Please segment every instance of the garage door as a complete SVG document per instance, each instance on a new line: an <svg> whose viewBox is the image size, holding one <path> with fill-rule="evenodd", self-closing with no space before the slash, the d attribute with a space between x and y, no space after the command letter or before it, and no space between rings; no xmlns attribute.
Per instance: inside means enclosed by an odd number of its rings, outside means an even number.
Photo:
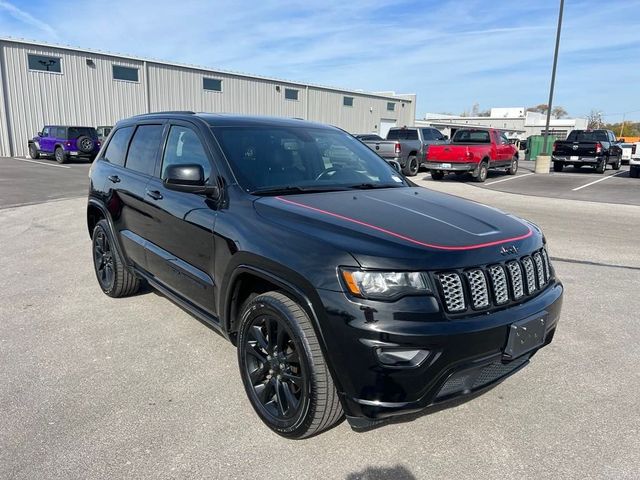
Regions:
<svg viewBox="0 0 640 480"><path fill-rule="evenodd" d="M381 118L380 123L379 133L382 138L386 138L388 132L391 128L396 126L397 124L396 120L390 119L382 119Z"/></svg>

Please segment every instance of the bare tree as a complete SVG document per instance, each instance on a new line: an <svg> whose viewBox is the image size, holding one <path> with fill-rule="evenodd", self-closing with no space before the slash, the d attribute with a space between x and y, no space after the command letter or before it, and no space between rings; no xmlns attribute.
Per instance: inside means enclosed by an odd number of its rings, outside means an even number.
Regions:
<svg viewBox="0 0 640 480"><path fill-rule="evenodd" d="M552 109L551 113L554 118L558 119L566 117L569 113L561 106L557 106Z"/></svg>
<svg viewBox="0 0 640 480"><path fill-rule="evenodd" d="M597 129L601 127L603 122L602 121L602 112L596 109L592 109L587 118L588 121L587 128L592 129Z"/></svg>
<svg viewBox="0 0 640 480"><path fill-rule="evenodd" d="M539 104L535 106L527 108L527 111L536 112L544 114L546 113L548 109L548 105L546 104Z"/></svg>

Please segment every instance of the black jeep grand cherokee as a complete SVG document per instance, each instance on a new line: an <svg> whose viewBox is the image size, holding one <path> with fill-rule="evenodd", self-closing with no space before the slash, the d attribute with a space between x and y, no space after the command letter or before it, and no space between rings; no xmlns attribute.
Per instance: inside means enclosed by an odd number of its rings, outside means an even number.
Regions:
<svg viewBox="0 0 640 480"><path fill-rule="evenodd" d="M337 128L297 120L170 112L138 116L118 123L92 167L87 217L97 278L103 291L114 298L136 293L142 279L216 329L237 345L240 373L251 404L262 420L277 433L289 437L305 437L331 427L345 415L354 428L369 427L393 415L411 412L488 387L525 366L536 351L552 340L561 310L563 288L551 267L542 232L533 224L482 205L412 185L363 144Z"/></svg>

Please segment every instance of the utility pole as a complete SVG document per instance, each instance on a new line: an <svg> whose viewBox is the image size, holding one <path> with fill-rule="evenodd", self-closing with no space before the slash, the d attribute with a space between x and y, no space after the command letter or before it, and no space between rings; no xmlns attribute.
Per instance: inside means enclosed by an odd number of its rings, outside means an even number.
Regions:
<svg viewBox="0 0 640 480"><path fill-rule="evenodd" d="M620 131L619 137L623 137L623 133L625 124L625 113L623 113L622 123Z"/></svg>
<svg viewBox="0 0 640 480"><path fill-rule="evenodd" d="M552 71L548 105L546 120L542 154L546 155L548 143L550 120L555 82L556 71L559 47L563 14L564 0L560 0L559 12L555 47Z"/></svg>

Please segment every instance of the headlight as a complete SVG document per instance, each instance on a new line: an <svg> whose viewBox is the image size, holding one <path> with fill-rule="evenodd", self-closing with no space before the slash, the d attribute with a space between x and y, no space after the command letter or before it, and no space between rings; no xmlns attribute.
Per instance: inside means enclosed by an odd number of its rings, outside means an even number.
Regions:
<svg viewBox="0 0 640 480"><path fill-rule="evenodd" d="M430 281L426 274L419 272L400 272L370 271L341 269L342 277L349 291L352 295L368 299L385 300L392 300L403 296L412 295L424 295L432 293L433 289Z"/></svg>

